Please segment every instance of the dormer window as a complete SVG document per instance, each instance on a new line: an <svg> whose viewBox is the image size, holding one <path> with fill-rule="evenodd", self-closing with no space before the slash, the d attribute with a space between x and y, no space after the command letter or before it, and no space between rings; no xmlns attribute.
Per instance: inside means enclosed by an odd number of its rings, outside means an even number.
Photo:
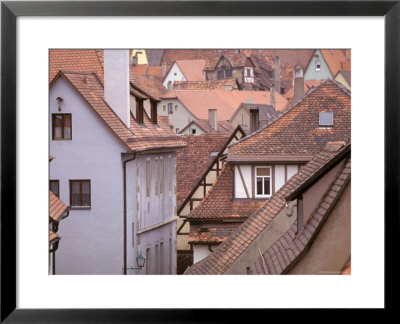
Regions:
<svg viewBox="0 0 400 324"><path fill-rule="evenodd" d="M320 71L321 69L321 64L320 60L316 60L315 63L315 71Z"/></svg>
<svg viewBox="0 0 400 324"><path fill-rule="evenodd" d="M222 70L218 70L217 73L217 79L220 80L224 79L224 71Z"/></svg>
<svg viewBox="0 0 400 324"><path fill-rule="evenodd" d="M137 98L136 101L136 120L139 124L143 124L144 122L144 113L143 100Z"/></svg>
<svg viewBox="0 0 400 324"><path fill-rule="evenodd" d="M255 173L256 191L256 197L260 198L265 197L270 197L271 195L271 167L256 167Z"/></svg>
<svg viewBox="0 0 400 324"><path fill-rule="evenodd" d="M333 127L333 113L331 112L320 112L319 115L319 127Z"/></svg>
<svg viewBox="0 0 400 324"><path fill-rule="evenodd" d="M254 72L253 68L249 67L245 67L244 70L244 81L248 83L253 83L254 81Z"/></svg>

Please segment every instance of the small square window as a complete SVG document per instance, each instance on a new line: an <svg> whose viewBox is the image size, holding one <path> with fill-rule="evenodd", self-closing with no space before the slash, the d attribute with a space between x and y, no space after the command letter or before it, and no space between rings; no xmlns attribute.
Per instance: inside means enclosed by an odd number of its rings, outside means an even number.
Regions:
<svg viewBox="0 0 400 324"><path fill-rule="evenodd" d="M333 125L333 113L331 112L320 112L319 115L319 126L322 127L332 127Z"/></svg>
<svg viewBox="0 0 400 324"><path fill-rule="evenodd" d="M55 140L71 140L72 138L72 121L71 114L52 114L52 139Z"/></svg>
<svg viewBox="0 0 400 324"><path fill-rule="evenodd" d="M191 132L192 134L196 134L196 129L192 129Z"/></svg>

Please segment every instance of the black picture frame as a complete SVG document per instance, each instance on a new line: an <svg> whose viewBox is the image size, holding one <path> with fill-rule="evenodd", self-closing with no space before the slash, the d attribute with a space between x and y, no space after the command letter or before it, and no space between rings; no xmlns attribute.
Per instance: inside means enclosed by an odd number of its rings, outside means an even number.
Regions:
<svg viewBox="0 0 400 324"><path fill-rule="evenodd" d="M16 134L16 18L20 16L385 16L385 195L385 309L392 309L397 305L389 297L399 282L394 267L388 266L391 259L398 256L397 245L389 244L390 238L398 238L400 225L399 163L400 147L399 142L400 100L400 7L399 0L394 1L154 1L103 2L17 1L5 1L1 3L1 322L12 323L77 323L98 322L105 323L116 322L120 323L131 322L173 322L177 323L212 322L234 322L238 315L246 314L246 310L219 309L211 313L203 310L173 309L139 309L16 309L16 303ZM264 315L256 313L263 310L252 310L251 318ZM366 154L374 154L373 148ZM373 262L371 255L371 267ZM193 293L193 287L189 290Z"/></svg>

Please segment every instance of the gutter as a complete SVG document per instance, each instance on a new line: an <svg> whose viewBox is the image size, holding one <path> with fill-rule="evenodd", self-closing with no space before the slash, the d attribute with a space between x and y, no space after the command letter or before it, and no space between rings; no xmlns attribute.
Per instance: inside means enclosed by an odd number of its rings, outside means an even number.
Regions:
<svg viewBox="0 0 400 324"><path fill-rule="evenodd" d="M133 157L130 159L124 161L123 164L123 200L124 198L123 205L123 274L126 275L127 273L127 205L126 184L126 164L136 159L136 153L133 153Z"/></svg>

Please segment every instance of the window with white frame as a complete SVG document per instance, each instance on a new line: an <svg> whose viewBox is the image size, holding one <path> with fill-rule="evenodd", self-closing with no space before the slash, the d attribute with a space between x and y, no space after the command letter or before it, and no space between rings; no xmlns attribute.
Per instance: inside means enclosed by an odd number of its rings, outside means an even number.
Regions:
<svg viewBox="0 0 400 324"><path fill-rule="evenodd" d="M266 167L262 166L264 167L256 167L255 174L255 196L258 197L270 197L271 195L271 167Z"/></svg>
<svg viewBox="0 0 400 324"><path fill-rule="evenodd" d="M315 63L315 71L320 71L321 69L321 64L320 60L316 60Z"/></svg>

